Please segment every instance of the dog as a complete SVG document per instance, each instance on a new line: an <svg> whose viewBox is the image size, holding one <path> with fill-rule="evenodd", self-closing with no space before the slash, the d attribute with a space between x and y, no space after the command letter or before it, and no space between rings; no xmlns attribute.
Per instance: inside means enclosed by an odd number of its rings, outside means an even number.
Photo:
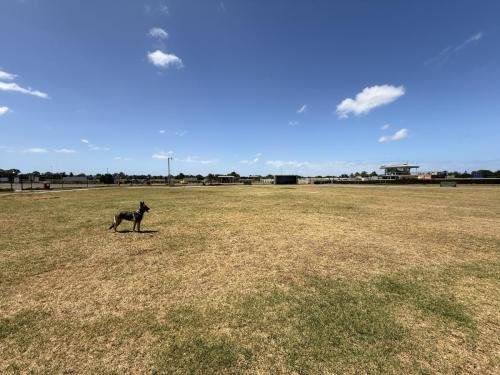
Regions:
<svg viewBox="0 0 500 375"><path fill-rule="evenodd" d="M141 200L140 205L138 210L134 212L127 211L123 211L115 215L113 221L112 225L107 229L109 230L113 228L116 233L117 228L120 224L122 220L133 221L134 223L133 227L133 231L135 231L137 225L137 232L141 232L140 226L143 218L144 213L148 212L151 209Z"/></svg>

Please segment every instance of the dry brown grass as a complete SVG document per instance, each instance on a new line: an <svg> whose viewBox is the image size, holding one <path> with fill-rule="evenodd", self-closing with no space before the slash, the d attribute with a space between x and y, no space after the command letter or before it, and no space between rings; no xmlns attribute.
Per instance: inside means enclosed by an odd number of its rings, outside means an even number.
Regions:
<svg viewBox="0 0 500 375"><path fill-rule="evenodd" d="M500 187L462 187L456 188L416 187L244 186L199 188L129 188L0 196L0 372L105 372L286 373L433 372L494 373L499 370ZM141 227L149 233L113 233L106 230L116 209L134 209L142 199L152 208ZM119 229L130 229L125 222Z"/></svg>

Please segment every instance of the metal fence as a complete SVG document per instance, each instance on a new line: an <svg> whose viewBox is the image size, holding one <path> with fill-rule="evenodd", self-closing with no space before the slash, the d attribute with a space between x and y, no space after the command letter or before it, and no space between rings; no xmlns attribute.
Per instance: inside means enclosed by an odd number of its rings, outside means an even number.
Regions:
<svg viewBox="0 0 500 375"><path fill-rule="evenodd" d="M110 185L104 184L97 180L88 180L79 182L75 182L65 181L62 179L52 179L44 181L38 181L27 179L21 179L17 178L12 182L0 182L0 191L5 190L15 191L36 190L65 189L71 189L88 188L109 186Z"/></svg>

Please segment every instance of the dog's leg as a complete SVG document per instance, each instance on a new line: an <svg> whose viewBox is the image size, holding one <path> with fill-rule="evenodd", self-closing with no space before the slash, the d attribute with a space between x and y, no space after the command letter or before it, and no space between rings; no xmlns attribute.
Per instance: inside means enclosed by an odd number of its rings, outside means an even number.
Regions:
<svg viewBox="0 0 500 375"><path fill-rule="evenodd" d="M134 220L133 228L133 232L135 232L137 222Z"/></svg>
<svg viewBox="0 0 500 375"><path fill-rule="evenodd" d="M138 232L141 232L140 226L141 224L140 220L138 223Z"/></svg>
<svg viewBox="0 0 500 375"><path fill-rule="evenodd" d="M114 229L115 233L117 231L117 227L120 225L121 221L120 217L119 216L115 216L114 221Z"/></svg>

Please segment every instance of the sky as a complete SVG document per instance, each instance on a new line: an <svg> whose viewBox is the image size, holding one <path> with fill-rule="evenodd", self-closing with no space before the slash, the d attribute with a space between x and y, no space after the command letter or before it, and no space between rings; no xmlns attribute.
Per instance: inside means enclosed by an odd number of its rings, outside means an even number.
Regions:
<svg viewBox="0 0 500 375"><path fill-rule="evenodd" d="M234 170L243 175L289 173L314 176L378 170L381 164L400 162L416 163L423 170L447 170L500 169L500 1L400 1L182 0L0 0L0 169L101 173L107 171L166 175L169 156L173 174L226 173Z"/></svg>

